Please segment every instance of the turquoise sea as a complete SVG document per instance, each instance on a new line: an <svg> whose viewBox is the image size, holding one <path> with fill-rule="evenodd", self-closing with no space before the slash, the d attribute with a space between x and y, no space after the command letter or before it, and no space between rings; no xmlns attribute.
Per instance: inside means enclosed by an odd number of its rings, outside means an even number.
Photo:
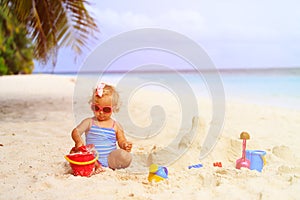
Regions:
<svg viewBox="0 0 300 200"><path fill-rule="evenodd" d="M258 70L223 72L221 75L223 80L226 96L228 98L232 97L232 98L255 103L260 104L283 107L287 108L300 110L300 69L270 69L268 70Z"/></svg>
<svg viewBox="0 0 300 200"><path fill-rule="evenodd" d="M223 87L226 100L236 100L258 104L273 106L277 106L292 109L300 110L300 68L283 68L279 69L273 69L229 70L219 70L217 75L211 72L206 72L176 71L176 73L172 72L150 72L129 72L93 73L88 73L80 74L79 76L89 77L93 80L97 80L100 76L104 81L117 84L122 80L126 84L136 84L143 83L143 80L149 82L148 89L150 84L157 85L152 89L156 89L161 86L165 86L173 88L178 84L178 89L180 89L179 85L184 84L190 85L197 96L205 96L209 97L212 92L209 84L204 77L208 78L212 77L212 82L214 82L214 78L220 78ZM70 76L77 76L77 73L71 73ZM123 80L125 79L131 80L127 82ZM178 80L178 76L183 79ZM162 81L167 79L167 82Z"/></svg>

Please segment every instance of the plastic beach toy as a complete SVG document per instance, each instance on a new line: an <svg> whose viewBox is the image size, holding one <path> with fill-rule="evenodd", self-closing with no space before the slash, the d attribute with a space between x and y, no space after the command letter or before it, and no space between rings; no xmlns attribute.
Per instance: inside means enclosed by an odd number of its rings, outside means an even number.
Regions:
<svg viewBox="0 0 300 200"><path fill-rule="evenodd" d="M213 165L215 167L222 167L222 163L220 162L214 162Z"/></svg>
<svg viewBox="0 0 300 200"><path fill-rule="evenodd" d="M260 172L262 171L263 167L266 163L266 159L265 158L266 152L261 150L246 150L246 158L250 160L250 169L252 170L256 170Z"/></svg>
<svg viewBox="0 0 300 200"><path fill-rule="evenodd" d="M242 154L242 158L241 158L237 160L236 161L236 169L241 169L242 167L247 168L251 169L250 168L250 159L249 161L246 157L246 140L250 139L250 135L246 132L242 132L240 135L240 139L243 139L243 144L242 149L243 147Z"/></svg>
<svg viewBox="0 0 300 200"><path fill-rule="evenodd" d="M151 164L149 168L149 170L148 181L151 182L153 181L158 182L168 178L168 171L166 167L155 165L157 164Z"/></svg>
<svg viewBox="0 0 300 200"><path fill-rule="evenodd" d="M201 164L195 164L197 165L192 165L188 166L188 169L195 168L200 168L204 166Z"/></svg>
<svg viewBox="0 0 300 200"><path fill-rule="evenodd" d="M74 177L75 176L85 176L87 177L92 175L94 171L95 165L96 160L97 162L98 156L98 155L88 149L89 148L83 147L85 148L81 148L81 152L69 154L65 156L65 158L69 163L72 169Z"/></svg>

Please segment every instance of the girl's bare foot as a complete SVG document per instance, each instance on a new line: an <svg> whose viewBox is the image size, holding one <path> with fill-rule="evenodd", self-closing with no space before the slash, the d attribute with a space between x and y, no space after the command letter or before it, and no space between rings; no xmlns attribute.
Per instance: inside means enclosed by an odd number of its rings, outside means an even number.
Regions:
<svg viewBox="0 0 300 200"><path fill-rule="evenodd" d="M105 169L101 167L103 166L99 163L99 162L98 160L95 164L95 169L94 174L98 174L102 172L105 172Z"/></svg>

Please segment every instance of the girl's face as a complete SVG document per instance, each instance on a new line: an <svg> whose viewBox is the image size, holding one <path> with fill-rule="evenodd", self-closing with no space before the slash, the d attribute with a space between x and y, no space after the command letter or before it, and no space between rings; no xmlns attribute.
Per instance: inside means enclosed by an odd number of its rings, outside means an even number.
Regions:
<svg viewBox="0 0 300 200"><path fill-rule="evenodd" d="M110 96L103 96L105 97L95 99L92 103L92 109L94 113L94 114L98 121L102 121L109 120L111 118L112 112L112 97Z"/></svg>

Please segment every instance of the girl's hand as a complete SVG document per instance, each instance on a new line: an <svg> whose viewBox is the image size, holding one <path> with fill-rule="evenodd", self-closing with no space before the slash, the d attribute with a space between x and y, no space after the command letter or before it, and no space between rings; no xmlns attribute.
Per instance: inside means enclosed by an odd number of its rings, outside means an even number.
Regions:
<svg viewBox="0 0 300 200"><path fill-rule="evenodd" d="M125 151L130 152L132 148L132 143L128 141L124 141L126 142L123 142L122 149L127 150Z"/></svg>
<svg viewBox="0 0 300 200"><path fill-rule="evenodd" d="M88 152L88 151L87 147L82 145L83 146L81 146L77 148L76 146L74 147L70 150L70 154L74 153L83 152Z"/></svg>

